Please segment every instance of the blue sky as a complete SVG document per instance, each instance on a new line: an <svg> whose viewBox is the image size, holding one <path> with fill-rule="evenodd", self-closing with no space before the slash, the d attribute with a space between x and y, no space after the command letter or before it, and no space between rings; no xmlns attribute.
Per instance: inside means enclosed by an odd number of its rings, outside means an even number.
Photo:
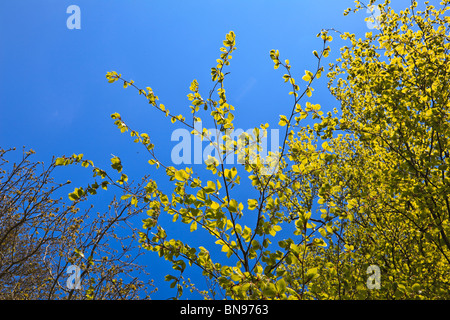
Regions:
<svg viewBox="0 0 450 320"><path fill-rule="evenodd" d="M0 1L0 148L27 146L37 152L36 159L49 163L52 156L70 155L82 153L100 167L109 168L111 154L121 157L127 173L134 179L150 172L143 147L133 143L128 134L120 134L110 117L113 112L120 113L128 125L141 132L147 132L156 146L156 151L161 160L170 165L170 151L176 143L170 140L172 131L181 126L173 125L157 111L150 108L146 100L132 88L123 89L119 83L109 84L105 77L106 72L115 70L141 87L150 86L168 108L175 114L189 114L189 101L186 97L192 79L198 79L200 91L205 97L211 88L210 68L215 66L225 34L232 30L236 33L236 49L227 72L231 72L225 83L228 97L236 109L235 127L245 130L267 122L272 128L277 126L279 115L289 113L292 97L288 95L289 87L282 80L283 70L274 70L269 54L270 49L279 49L281 58L291 60L293 76L300 82L305 69L312 70L317 62L311 51L321 49L322 41L315 36L322 28L333 28L362 36L369 30L364 19L368 15L364 11L344 17L342 12L353 5L353 0L279 1L233 0L229 1L93 0ZM174 294L162 280L169 266L150 254L148 258L149 269L160 289L155 298L166 298ZM326 77L322 77L314 86L315 91L309 102L321 104L324 112L339 106L326 89ZM74 181L72 188L92 181L90 170L61 168L57 172L57 179ZM67 29L66 22L70 15L65 11L72 4L81 8L81 29ZM332 51L325 66L336 58L343 42L333 34ZM99 205L110 201L100 197ZM160 184L170 187L164 180Z"/></svg>

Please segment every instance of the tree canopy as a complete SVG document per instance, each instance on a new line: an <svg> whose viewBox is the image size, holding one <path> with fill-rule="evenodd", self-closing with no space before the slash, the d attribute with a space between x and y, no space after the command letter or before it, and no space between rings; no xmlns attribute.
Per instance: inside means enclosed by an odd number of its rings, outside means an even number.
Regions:
<svg viewBox="0 0 450 320"><path fill-rule="evenodd" d="M437 8L425 1L423 11L415 0L401 12L394 12L388 0L379 4L372 0L367 5L357 0L355 7L345 10L344 15L376 5L379 9L378 27L359 39L353 34L332 29L322 30L316 35L324 44L312 53L311 58L316 68L299 73L277 48L269 52L275 70L281 73L280 85L285 85L293 103L284 108L278 124L281 140L280 148L265 157L260 154L269 125L263 124L236 140L230 135L234 128L235 109L226 93L227 68L236 52L237 35L232 31L226 34L216 65L210 68L212 87L203 93L203 84L193 79L187 97L191 104L189 114L174 114L162 102L150 86L145 87L115 71L106 73L107 81L131 88L172 124L177 123L210 144L216 155L205 160L206 173L160 161L150 135L128 125L125 116L115 113L110 116L120 132L129 134L133 142L141 145L148 153L148 164L156 171L163 171L174 187L169 193L150 175L144 175L138 187L129 182L125 167L118 155L111 158L111 168L100 168L81 154L56 158L54 166L79 165L92 170L94 181L71 192L68 198L76 204L110 188L121 191L120 198L131 212L146 213L138 237L139 245L155 258L168 260L173 266L165 278L177 292L175 298L184 298L187 289L198 291L208 299L450 299L450 181L449 70L449 0L442 0ZM336 101L336 107L329 110L311 102L315 83L326 73L329 90ZM200 234L208 240L201 246L193 245L170 227L179 223L188 225L191 235ZM200 288L183 274L187 268L198 269L209 283L208 289ZM332 49L333 37L339 37L347 43L340 51L340 57L325 68L324 64ZM199 131L196 124L203 119L211 119L220 136L218 140L206 129ZM251 182L253 197L243 201L241 197L244 178ZM228 165L226 159L235 156L239 159L238 164Z"/></svg>
<svg viewBox="0 0 450 320"><path fill-rule="evenodd" d="M225 90L226 69L236 48L234 31L227 34L216 66L210 69L214 87L206 98L201 95L197 81L192 82L189 95L193 122L200 121L199 109L203 108L224 133L225 145L209 140L220 156L205 163L215 178L202 180L188 167L182 169L161 163L156 157L150 137L127 126L124 120L118 113L111 115L121 132L127 132L147 149L151 157L149 163L165 170L174 187L172 194L164 193L152 179L148 181L145 194L130 193L124 196L135 206L144 206L148 212L139 237L143 247L172 262L176 274L165 276L178 290L178 298L182 295L181 277L187 266L197 266L214 285L204 296L220 296L235 299L355 299L447 298L449 290L449 163L448 34L448 1L442 1L440 9L426 3L426 10L418 11L416 1L397 14L386 1L380 5L379 32L367 32L364 39L356 39L355 35L332 30L323 30L317 35L323 39L323 49L312 52L317 60L316 71L306 70L301 83L296 82L289 60L282 59L278 49L270 52L275 69L284 69L283 80L289 85L292 104L286 115L280 115L279 126L284 129L280 150L270 155L277 160L276 172L264 174L265 163L252 146L260 147L260 132L268 128L265 124L255 129L244 145L228 137L226 129L233 129L234 107L228 101ZM341 55L327 73L329 90L340 105L340 110L323 112L320 105L307 102L314 90L311 84L325 72L321 62L329 55L333 31L350 44L341 48ZM173 215L173 222L188 223L193 234L200 226L210 234L211 242L197 248L181 241L157 221L161 214ZM143 90L114 71L107 74L109 82L121 81L124 87L132 86L173 122L179 121L204 139L209 139L208 131L198 132L183 115L172 115L149 86ZM237 199L240 180L243 175L251 181L257 195L244 204ZM236 154L244 151L245 159L241 166L228 168L223 164L230 150ZM374 265L378 269L379 288L373 290L367 279ZM229 258L225 263L213 260L211 253L218 248ZM276 234L290 225L295 226L290 236L281 239ZM113 169L121 173L120 159L115 157L111 159ZM122 173L118 181L104 180L110 184L122 184L127 176ZM357 0L354 12L366 7ZM65 163L82 161L82 159L59 159ZM305 119L313 119L313 125L302 125Z"/></svg>

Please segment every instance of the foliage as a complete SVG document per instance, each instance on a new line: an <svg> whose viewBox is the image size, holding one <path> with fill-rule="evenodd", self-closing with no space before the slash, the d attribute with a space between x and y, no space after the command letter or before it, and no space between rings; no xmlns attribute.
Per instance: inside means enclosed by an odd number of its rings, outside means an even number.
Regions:
<svg viewBox="0 0 450 320"><path fill-rule="evenodd" d="M121 236L117 228L127 227L127 222L135 213L129 211L130 204L114 200L110 203L109 212L92 214L92 206L82 211L78 201L65 204L62 199L55 196L72 182L57 184L52 176L56 167L54 162L45 168L41 162L33 162L29 159L35 151L24 151L22 159L10 166L6 157L14 150L0 150L0 299L46 299L130 299L139 298L139 294L149 294L153 286L151 281L145 282L132 276L136 271L145 276L145 270L135 262L140 254L133 246L134 230L127 228L127 236ZM79 290L67 286L68 268L71 264L81 268L80 278L81 286Z"/></svg>
<svg viewBox="0 0 450 320"><path fill-rule="evenodd" d="M277 170L269 175L265 174L266 162L255 154L252 146L261 147L260 140L247 137L252 143L240 144L227 136L227 129L233 129L234 108L228 101L224 85L226 77L225 70L235 49L235 35L232 31L227 34L216 66L210 69L213 88L206 99L201 95L198 81L192 81L188 98L191 102L192 124L182 115L172 114L149 87L142 89L113 71L105 75L110 83L120 81L125 88L133 87L148 100L150 106L160 111L174 123L178 121L217 149L220 159L210 159L205 166L215 178L203 180L188 167L180 169L159 162L149 135L130 128L118 112L111 116L120 132L129 132L134 141L143 145L150 155L149 164L164 171L174 186L172 194L164 193L152 179L146 179L145 193L138 193L129 188L122 198L137 210L145 210L148 216L144 219L139 241L144 248L171 262L176 273L165 276L177 290L177 299L183 295L183 273L187 267L197 266L212 285L204 293L205 298L224 297L234 299L440 299L449 297L450 245L449 238L449 115L450 111L448 78L449 18L445 16L450 1L444 0L439 10L426 3L425 11L418 11L416 1L398 14L391 9L389 0L380 5L380 32L368 32L362 40L353 34L336 32L350 44L341 48L340 59L330 64L328 88L340 105L340 115L337 109L324 113L320 105L300 100L310 98L314 90L311 84L325 72L321 61L330 54L331 30L322 30L317 36L323 40L322 50L312 52L318 64L314 71L305 70L301 85L296 82L289 60L281 60L279 50L269 52L275 69L284 68L283 81L289 85L292 104L288 113L280 116L279 125L284 134L280 151L271 156L277 160ZM58 158L57 165L75 164L93 165L94 177L99 176L103 181L71 193L71 199L82 198L102 186L127 187L127 178L119 157L112 157L111 166L118 174L117 180L81 156ZM192 233L206 231L212 240L197 248L181 240L158 220L161 214L173 216L173 222L188 224ZM225 148L211 139L207 131L197 132L195 124L201 107L224 134ZM371 265L379 266L381 273L381 289L368 289L366 269ZM250 179L256 196L243 203L238 200L241 176ZM243 164L229 168L223 163L230 151L245 155ZM253 130L256 138L268 126L263 124ZM357 0L354 12L368 7ZM228 259L213 259L219 249ZM308 119L313 125L303 125Z"/></svg>

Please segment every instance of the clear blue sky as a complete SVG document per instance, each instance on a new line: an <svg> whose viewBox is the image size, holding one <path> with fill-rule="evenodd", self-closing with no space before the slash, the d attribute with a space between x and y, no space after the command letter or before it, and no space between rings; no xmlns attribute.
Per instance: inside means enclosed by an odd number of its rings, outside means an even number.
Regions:
<svg viewBox="0 0 450 320"><path fill-rule="evenodd" d="M317 62L311 51L321 49L322 41L315 36L323 28L332 28L362 35L369 30L364 19L367 15L365 11L344 17L342 12L353 5L353 0L280 1L246 0L217 1L107 0L37 0L0 1L0 148L19 147L24 145L37 151L36 159L49 162L52 156L70 155L82 153L97 165L109 168L111 153L121 157L127 174L135 178L150 172L143 147L133 143L128 134L120 134L110 118L110 113L119 112L130 126L141 132L147 132L156 145L156 151L161 160L170 164L170 151L176 143L170 140L172 131L181 126L173 125L159 112L150 108L146 100L132 88L124 89L119 83L109 84L105 77L106 71L115 70L141 87L150 86L169 109L175 114L189 114L187 94L191 80L199 80L201 92L205 97L211 88L210 68L215 66L225 34L231 30L235 31L237 49L234 53L226 82L227 96L236 109L235 127L246 129L268 122L273 127L277 126L279 114L288 114L292 97L288 95L289 87L282 80L283 70L274 70L269 54L270 49L278 49L282 59L290 59L294 76L300 82L305 69L313 70ZM150 271L160 289L155 298L166 298L174 294L162 279L167 272L167 265L149 253L148 262ZM320 104L327 111L339 106L326 89L326 77L322 77L314 87L316 92L309 101ZM91 175L90 170L60 168L57 178L73 180L73 187L84 185ZM81 10L81 29L68 30L66 21L70 15L65 11L69 5L78 5ZM326 63L334 61L344 43L333 34L332 52Z"/></svg>

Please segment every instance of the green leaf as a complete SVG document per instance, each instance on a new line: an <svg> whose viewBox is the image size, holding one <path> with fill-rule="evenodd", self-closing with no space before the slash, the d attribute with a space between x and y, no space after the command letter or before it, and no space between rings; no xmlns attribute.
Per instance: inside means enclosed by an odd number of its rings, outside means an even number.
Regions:
<svg viewBox="0 0 450 320"><path fill-rule="evenodd" d="M210 205L211 209L216 210L220 208L220 205L216 202L213 201Z"/></svg>
<svg viewBox="0 0 450 320"><path fill-rule="evenodd" d="M120 173L121 172L123 167L122 166L121 161L119 157L113 156L115 157L111 158L111 167L116 170Z"/></svg>
<svg viewBox="0 0 450 320"><path fill-rule="evenodd" d="M256 240L252 240L251 243L252 246L254 250L259 250L261 247L260 243L258 243L260 242Z"/></svg>
<svg viewBox="0 0 450 320"><path fill-rule="evenodd" d="M276 282L276 286L277 290L280 294L284 293L286 290L286 283L284 279L282 278Z"/></svg>
<svg viewBox="0 0 450 320"><path fill-rule="evenodd" d="M273 283L269 283L264 287L263 292L263 294L270 298L275 297L277 293L277 290L274 284Z"/></svg>
<svg viewBox="0 0 450 320"><path fill-rule="evenodd" d="M238 211L238 204L236 200L235 199L231 199L233 200L230 200L228 208L229 208L230 212L234 213Z"/></svg>
<svg viewBox="0 0 450 320"><path fill-rule="evenodd" d="M190 232L192 232L196 230L197 228L197 221L194 220L191 224L190 228Z"/></svg>
<svg viewBox="0 0 450 320"><path fill-rule="evenodd" d="M64 158L57 158L55 162L55 166L60 166L65 165L66 159Z"/></svg>
<svg viewBox="0 0 450 320"><path fill-rule="evenodd" d="M254 199L248 199L248 206L249 210L253 210L257 207L258 203L258 201Z"/></svg>
<svg viewBox="0 0 450 320"><path fill-rule="evenodd" d="M109 182L108 181L104 181L101 183L102 189L107 190Z"/></svg>
<svg viewBox="0 0 450 320"><path fill-rule="evenodd" d="M121 117L119 113L113 113L112 115L111 113L111 118L114 119L119 119Z"/></svg>
<svg viewBox="0 0 450 320"><path fill-rule="evenodd" d="M414 285L413 283L412 290L416 292L417 292L421 289L421 285L417 283L415 283Z"/></svg>
<svg viewBox="0 0 450 320"><path fill-rule="evenodd" d="M70 200L74 201L80 198L78 196L76 193L70 193L68 197L69 197Z"/></svg>
<svg viewBox="0 0 450 320"><path fill-rule="evenodd" d="M213 181L209 181L208 180L207 185L204 189L205 192L209 194L210 193L212 193L216 191L216 186L214 182Z"/></svg>
<svg viewBox="0 0 450 320"><path fill-rule="evenodd" d="M307 283L308 282L318 277L319 276L318 272L318 268L311 268L307 271L306 276L307 281L306 279Z"/></svg>
<svg viewBox="0 0 450 320"><path fill-rule="evenodd" d="M189 174L184 170L180 170L176 171L174 176L175 178L176 179L180 181L185 181L189 178Z"/></svg>
<svg viewBox="0 0 450 320"><path fill-rule="evenodd" d="M137 197L133 196L131 200L131 205L135 205L133 206L137 207L138 201Z"/></svg>
<svg viewBox="0 0 450 320"><path fill-rule="evenodd" d="M286 117L285 115L280 115L279 125L282 126L286 126L289 122L289 121Z"/></svg>
<svg viewBox="0 0 450 320"><path fill-rule="evenodd" d="M122 195L121 198L121 200L125 200L133 196L130 194L125 194L127 195Z"/></svg>
<svg viewBox="0 0 450 320"><path fill-rule="evenodd" d="M92 161L86 160L85 159L82 163L82 166L86 168L88 168L90 164L93 165Z"/></svg>
<svg viewBox="0 0 450 320"><path fill-rule="evenodd" d="M305 69L305 74L302 78L304 81L309 82L310 82L313 76L313 75L310 71L306 70Z"/></svg>

